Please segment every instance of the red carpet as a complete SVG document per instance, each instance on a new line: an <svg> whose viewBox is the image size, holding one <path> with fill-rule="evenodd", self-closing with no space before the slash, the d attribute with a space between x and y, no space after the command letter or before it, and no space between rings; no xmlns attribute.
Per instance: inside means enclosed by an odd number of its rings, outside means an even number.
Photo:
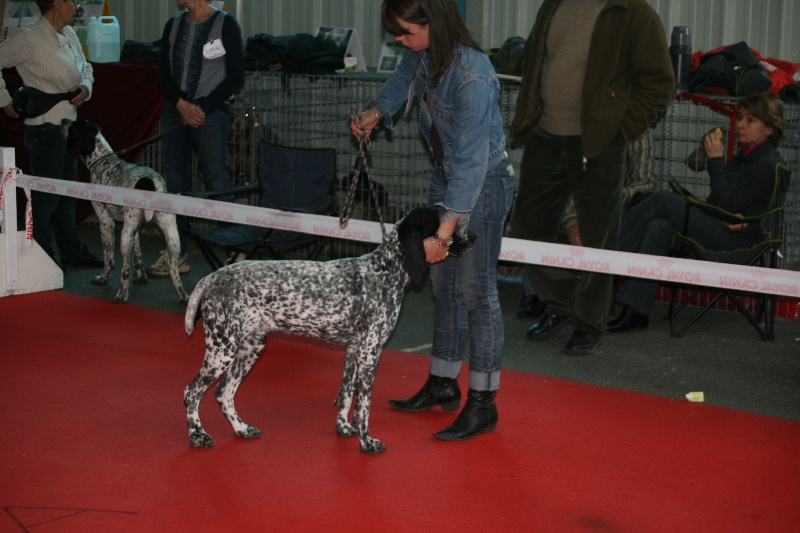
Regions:
<svg viewBox="0 0 800 533"><path fill-rule="evenodd" d="M272 336L265 355L241 387L237 405L244 419L262 429L263 437L249 441L234 438L210 393L202 404L203 422L217 443L210 451L189 448L181 391L199 368L203 353L201 328L187 339L182 315L55 292L0 298L0 338L4 376L0 406L0 507L0 531L62 532L223 531L429 531L796 532L800 519L800 424L733 410L506 371L498 401L500 420L497 431L462 443L440 442L430 436L454 418L440 411L414 414L391 411L385 400L413 392L424 380L427 358L387 350L378 371L371 422L372 434L386 443L388 451L372 457L360 452L356 440L336 437L334 400L340 376L344 349L286 336Z"/></svg>

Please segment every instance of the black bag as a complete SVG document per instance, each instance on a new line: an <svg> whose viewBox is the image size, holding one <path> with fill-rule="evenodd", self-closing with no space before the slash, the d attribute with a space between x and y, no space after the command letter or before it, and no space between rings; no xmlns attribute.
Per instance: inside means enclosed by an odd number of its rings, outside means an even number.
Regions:
<svg viewBox="0 0 800 533"><path fill-rule="evenodd" d="M54 94L46 93L36 88L21 86L17 90L12 100L12 107L17 114L25 119L39 116L47 112L62 100L70 100L81 93L79 88L74 91Z"/></svg>
<svg viewBox="0 0 800 533"><path fill-rule="evenodd" d="M120 62L133 63L158 63L161 49L162 42L160 38L159 40L152 42L143 42L131 40L126 40L121 48Z"/></svg>
<svg viewBox="0 0 800 533"><path fill-rule="evenodd" d="M719 88L725 91L729 96L743 96L766 91L772 84L772 80L757 58L752 52L746 42L742 41L717 52L703 56L699 66L691 73L689 91L696 93L706 93L719 94L711 88Z"/></svg>
<svg viewBox="0 0 800 533"><path fill-rule="evenodd" d="M492 59L492 63L497 74L501 74L517 76L522 76L523 52L526 41L523 37L509 37L499 49Z"/></svg>
<svg viewBox="0 0 800 533"><path fill-rule="evenodd" d="M281 56L282 70L291 73L303 73L318 74L331 73L344 67L344 50L334 41L320 37L316 37L306 33L299 33L292 37L288 43L285 51Z"/></svg>
<svg viewBox="0 0 800 533"><path fill-rule="evenodd" d="M278 65L281 57L287 47L287 43L291 37L276 37L266 33L262 33L247 38L245 49L245 67L247 71L266 70L274 70L273 66Z"/></svg>

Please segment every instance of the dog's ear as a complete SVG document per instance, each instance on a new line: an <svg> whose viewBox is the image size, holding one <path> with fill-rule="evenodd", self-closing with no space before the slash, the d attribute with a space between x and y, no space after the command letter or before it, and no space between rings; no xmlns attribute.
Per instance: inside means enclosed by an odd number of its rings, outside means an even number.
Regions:
<svg viewBox="0 0 800 533"><path fill-rule="evenodd" d="M69 126L68 143L68 147L77 150L77 154L82 158L88 157L96 149L96 140L97 136L100 132L99 126L94 122L84 119L80 119Z"/></svg>
<svg viewBox="0 0 800 533"><path fill-rule="evenodd" d="M423 244L424 239L434 234L439 225L438 210L431 208L415 208L400 222L397 229L399 241L405 253L403 268L409 275L414 283L418 284L422 282L426 271L426 256Z"/></svg>
<svg viewBox="0 0 800 533"><path fill-rule="evenodd" d="M463 239L456 234L453 235L453 242L449 248L449 255L456 257L461 257L467 254L472 248L477 237L476 234L470 231L468 234L466 239Z"/></svg>

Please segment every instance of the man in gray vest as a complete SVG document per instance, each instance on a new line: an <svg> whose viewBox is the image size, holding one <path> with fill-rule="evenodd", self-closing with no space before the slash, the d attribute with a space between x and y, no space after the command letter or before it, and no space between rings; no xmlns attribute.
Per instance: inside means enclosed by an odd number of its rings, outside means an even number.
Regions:
<svg viewBox="0 0 800 533"><path fill-rule="evenodd" d="M182 123L178 129L170 130L163 138L165 160L164 175L169 193L188 192L191 187L192 153L196 154L206 190L217 190L228 186L227 169L227 145L230 122L229 100L244 85L244 56L241 30L234 16L211 6L207 0L177 0L178 6L187 10L166 22L162 37L162 46L158 70L159 85L166 98L163 109L162 121L164 129ZM184 274L190 270L187 258L190 231L188 221L180 215L177 219L181 244L179 271ZM169 254L164 250L156 263L146 270L150 277L169 277Z"/></svg>

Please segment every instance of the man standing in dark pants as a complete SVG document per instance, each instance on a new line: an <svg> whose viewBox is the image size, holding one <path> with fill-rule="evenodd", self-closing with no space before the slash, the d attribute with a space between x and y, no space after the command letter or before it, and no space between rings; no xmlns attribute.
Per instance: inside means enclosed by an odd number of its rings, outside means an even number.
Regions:
<svg viewBox="0 0 800 533"><path fill-rule="evenodd" d="M582 245L602 249L616 249L622 211L626 140L634 139L651 127L665 110L676 86L663 26L656 12L643 0L545 0L525 47L525 69L511 131L511 139L525 143L513 228L517 238L556 243L561 217L570 196L574 199ZM594 352L604 331L611 298L612 276L585 271L576 285L574 271L532 265L528 269L534 287L547 306L546 315L526 332L530 340L544 340L571 322L575 328L563 352L568 355L582 355Z"/></svg>

